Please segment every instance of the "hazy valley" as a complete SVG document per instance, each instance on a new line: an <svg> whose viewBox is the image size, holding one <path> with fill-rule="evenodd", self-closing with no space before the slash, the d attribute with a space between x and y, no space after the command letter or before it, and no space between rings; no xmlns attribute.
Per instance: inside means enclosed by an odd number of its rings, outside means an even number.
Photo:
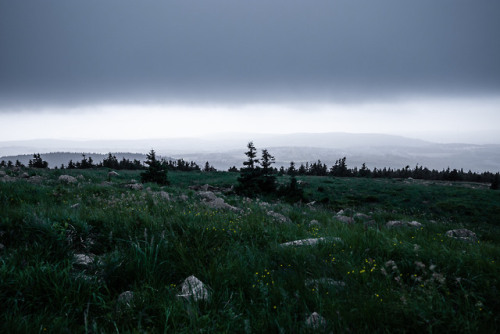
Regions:
<svg viewBox="0 0 500 334"><path fill-rule="evenodd" d="M298 164L320 160L329 166L333 165L336 160L345 156L350 167L360 167L364 162L369 168L378 167L403 168L407 166L414 167L418 165L439 170L450 168L469 170L478 172L487 171L495 172L500 171L500 145L478 145L462 143L452 144L443 144L390 135L333 133L315 134L298 133L285 135L239 134L214 136L197 138L172 139L83 141L49 140L35 140L0 142L0 160L18 160L26 165L33 153L41 153L51 168L65 164L70 160L80 160L82 152L98 163L111 151L119 158L144 160L146 152L153 148L160 155L168 159L182 159L196 162L201 166L207 161L219 170L226 170L232 166L240 167L246 144L252 140L258 149L267 148L276 158L276 167L287 166L293 161Z"/></svg>

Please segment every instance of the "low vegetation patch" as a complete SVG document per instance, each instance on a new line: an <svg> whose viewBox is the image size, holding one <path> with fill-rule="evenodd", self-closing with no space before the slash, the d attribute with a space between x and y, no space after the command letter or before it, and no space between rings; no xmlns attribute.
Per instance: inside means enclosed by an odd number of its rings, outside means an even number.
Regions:
<svg viewBox="0 0 500 334"><path fill-rule="evenodd" d="M225 332L229 333L302 332L466 332L491 333L500 331L500 225L500 192L483 187L469 187L461 183L418 182L414 180L282 175L271 179L278 189L301 189L297 199L288 201L285 195L273 196L263 190L249 197L236 191L239 174L234 172L168 171L168 186L162 168L152 164L151 173L123 170L109 176L109 169L57 170L30 168L7 171L0 176L0 330L5 333L24 332L137 332L160 333ZM265 172L259 179L264 190L271 183Z"/></svg>

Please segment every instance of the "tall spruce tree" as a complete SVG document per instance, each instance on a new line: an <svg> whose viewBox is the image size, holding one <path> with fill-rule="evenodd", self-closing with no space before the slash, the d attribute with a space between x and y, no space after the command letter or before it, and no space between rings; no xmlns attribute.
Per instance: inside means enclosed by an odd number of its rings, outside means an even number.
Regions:
<svg viewBox="0 0 500 334"><path fill-rule="evenodd" d="M259 187L262 192L267 193L271 193L276 191L276 176L274 175L274 171L271 166L275 162L275 158L269 153L267 149L262 149L262 157L260 161L261 168L260 175L258 179Z"/></svg>
<svg viewBox="0 0 500 334"><path fill-rule="evenodd" d="M238 177L238 184L235 191L248 196L254 196L260 191L257 179L260 175L260 168L256 164L260 161L255 157L257 156L256 151L257 151L252 141L247 144L248 151L244 153L247 157L247 161L242 162L244 166L240 172L240 177Z"/></svg>

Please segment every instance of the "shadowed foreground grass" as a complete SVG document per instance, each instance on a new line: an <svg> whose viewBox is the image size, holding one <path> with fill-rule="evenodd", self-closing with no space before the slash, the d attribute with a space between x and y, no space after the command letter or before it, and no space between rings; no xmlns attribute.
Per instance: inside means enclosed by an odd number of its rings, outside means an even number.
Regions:
<svg viewBox="0 0 500 334"><path fill-rule="evenodd" d="M169 173L170 186L145 185L149 190L133 190L126 187L133 179L139 180L138 172L122 172L107 184L107 170L75 171L27 171L33 177L0 183L0 308L0 332L19 332L151 332L231 332L251 333L274 332L296 333L305 332L467 332L490 333L499 331L500 192L456 184L446 185L404 180L345 179L322 177L305 177L305 193L315 205L291 205L272 199L246 199L224 191L236 182L237 173ZM222 190L216 195L241 211L210 208L190 186L207 183ZM179 297L182 281L193 274L207 286L209 299L200 301ZM444 236L447 230L467 227L478 235L478 242L464 242ZM324 237L317 245L282 247L281 243L300 239ZM418 221L423 226L391 228L384 226L389 220ZM75 176L81 175L76 183L61 183L57 176L70 172ZM347 225L335 217L341 208L355 222ZM305 321L315 311L324 319L315 327ZM119 302L119 295L126 291L133 291L133 299L126 303ZM84 254L90 257L91 263L79 263L74 254ZM283 214L285 222L268 215L269 211ZM367 214L369 218L356 218L355 213ZM162 191L169 193L170 201L161 195Z"/></svg>

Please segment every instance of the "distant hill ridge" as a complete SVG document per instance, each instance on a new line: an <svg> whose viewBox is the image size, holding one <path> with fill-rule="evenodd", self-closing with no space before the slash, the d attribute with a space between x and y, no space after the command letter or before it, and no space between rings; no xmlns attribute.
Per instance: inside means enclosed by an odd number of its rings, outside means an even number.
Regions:
<svg viewBox="0 0 500 334"><path fill-rule="evenodd" d="M408 165L412 167L418 165L439 170L450 168L469 170L480 172L488 171L495 172L500 171L500 145L450 144L442 144L398 136L377 134L327 133L303 133L271 135L267 134L234 134L211 135L199 138L188 138L135 140L73 141L45 139L37 140L0 142L0 160L19 160L26 165L34 153L40 153L51 167L67 164L69 160L80 161L83 154L73 152L97 152L84 154L98 163L110 152L143 152L141 153L113 153L120 160L124 157L131 160L135 159L143 161L147 152L153 148L158 154L171 159L182 159L202 165L207 161L219 170L225 170L232 166L241 167L247 142L252 140L259 151L266 147L276 158L276 166L288 166L292 160L297 164L320 160L329 166L333 165L336 160L345 156L350 167L359 167L364 163L371 168L401 168Z"/></svg>

